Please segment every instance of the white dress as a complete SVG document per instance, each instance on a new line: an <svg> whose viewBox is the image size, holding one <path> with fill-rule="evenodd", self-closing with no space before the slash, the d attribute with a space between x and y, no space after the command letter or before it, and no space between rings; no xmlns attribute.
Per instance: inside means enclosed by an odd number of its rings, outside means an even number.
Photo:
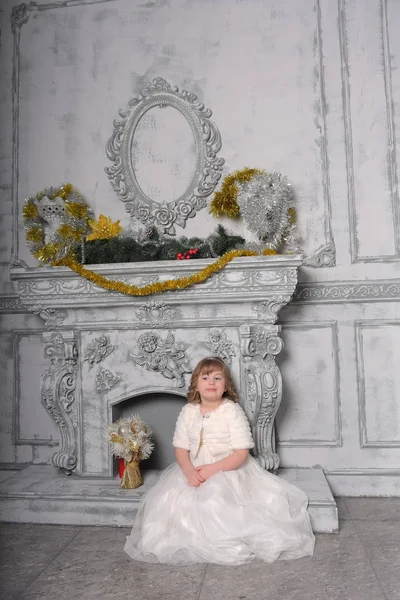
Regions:
<svg viewBox="0 0 400 600"><path fill-rule="evenodd" d="M251 455L239 469L217 473L198 487L190 486L177 462L170 466L163 472L155 486L150 489L140 505L131 534L126 538L125 551L135 560L173 564L185 564L205 562L227 565L237 565L247 562L256 557L270 563L278 559L293 559L313 554L315 540L307 511L308 499L303 491L263 469ZM249 425L243 410L229 399L225 399L218 408L205 417L201 413L199 404L186 404L178 418L173 441L174 446L189 450L191 460L194 466L211 463L227 456L235 449L253 447Z"/></svg>

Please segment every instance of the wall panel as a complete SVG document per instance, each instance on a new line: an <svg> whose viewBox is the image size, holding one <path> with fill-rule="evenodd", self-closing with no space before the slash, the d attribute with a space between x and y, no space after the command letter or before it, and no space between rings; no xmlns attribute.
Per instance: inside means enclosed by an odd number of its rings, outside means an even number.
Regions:
<svg viewBox="0 0 400 600"><path fill-rule="evenodd" d="M41 375L48 367L48 362L43 355L42 337L40 332L36 333L27 332L14 332L15 390L15 444L47 445L58 445L59 431L54 420L50 417L41 403Z"/></svg>
<svg viewBox="0 0 400 600"><path fill-rule="evenodd" d="M400 321L395 322L385 321L378 322L372 321L357 321L356 326L357 352L361 447L400 447L400 346L399 341Z"/></svg>
<svg viewBox="0 0 400 600"><path fill-rule="evenodd" d="M277 428L280 446L339 446L341 442L339 381L337 323L330 321L309 323L284 323L282 336L286 347L279 361L284 384L282 403L277 416Z"/></svg>

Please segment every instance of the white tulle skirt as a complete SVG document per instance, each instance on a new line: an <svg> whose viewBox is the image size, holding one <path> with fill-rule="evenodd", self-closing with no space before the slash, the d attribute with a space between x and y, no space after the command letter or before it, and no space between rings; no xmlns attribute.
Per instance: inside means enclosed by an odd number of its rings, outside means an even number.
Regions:
<svg viewBox="0 0 400 600"><path fill-rule="evenodd" d="M185 564L206 562L227 565L237 565L247 562L256 557L267 562L272 562L278 559L294 559L313 554L315 540L307 511L308 500L306 494L296 487L264 470L253 457L249 456L245 464L238 469L216 474L197 488L190 486L177 463L173 464L164 471L155 486L150 489L140 505L131 534L126 539L125 550L131 558L141 561L174 564ZM194 463L198 465L210 463L216 460L203 446Z"/></svg>

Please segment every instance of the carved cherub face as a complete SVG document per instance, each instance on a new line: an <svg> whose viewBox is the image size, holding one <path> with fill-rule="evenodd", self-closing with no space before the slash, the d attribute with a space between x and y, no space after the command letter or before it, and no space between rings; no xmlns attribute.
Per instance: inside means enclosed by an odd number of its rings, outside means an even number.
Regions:
<svg viewBox="0 0 400 600"><path fill-rule="evenodd" d="M158 345L158 338L156 334L149 332L151 333L146 333L141 335L138 340L138 344L139 346L144 352L151 353L155 351Z"/></svg>

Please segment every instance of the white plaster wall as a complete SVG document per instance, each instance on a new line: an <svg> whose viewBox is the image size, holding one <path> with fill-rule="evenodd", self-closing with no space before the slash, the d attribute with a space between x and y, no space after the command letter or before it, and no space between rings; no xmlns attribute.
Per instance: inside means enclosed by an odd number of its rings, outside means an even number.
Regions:
<svg viewBox="0 0 400 600"><path fill-rule="evenodd" d="M31 417L27 439L54 440L55 433L41 405L37 378L31 406L24 391L40 365L37 358L30 369L21 368L43 324L36 316L25 317L7 276L10 262L16 258L35 264L25 245L20 213L24 197L47 186L69 180L84 194L97 216L102 212L130 228L129 217L111 188L103 168L109 164L104 150L119 110L157 75L196 94L211 110L224 142L220 153L225 159L224 175L247 164L287 174L297 194L299 226L307 257L326 245L336 250L336 267L314 269L302 267L297 298L282 314L285 353L279 357L284 381L284 398L277 422L282 463L301 466L323 465L338 491L352 490L359 475L381 483L371 485L371 493L398 493L400 445L398 361L395 356L400 340L400 207L398 194L400 110L400 42L397 34L400 23L400 4L394 0L161 0L145 3L129 0L33 3L25 19L11 31L11 12L18 2L4 1L0 15L1 43L0 237L2 385L1 411L5 418L1 436L1 462L48 461L53 450L50 445L18 445L18 407L23 405ZM217 223L203 210L182 233L208 235ZM179 179L163 175L155 193L179 188ZM23 329L24 353L16 352L12 342ZM242 225L223 220L228 227L242 232ZM14 373L19 372L21 379L16 386ZM188 165L179 174L187 178ZM38 413L44 418L35 426Z"/></svg>

